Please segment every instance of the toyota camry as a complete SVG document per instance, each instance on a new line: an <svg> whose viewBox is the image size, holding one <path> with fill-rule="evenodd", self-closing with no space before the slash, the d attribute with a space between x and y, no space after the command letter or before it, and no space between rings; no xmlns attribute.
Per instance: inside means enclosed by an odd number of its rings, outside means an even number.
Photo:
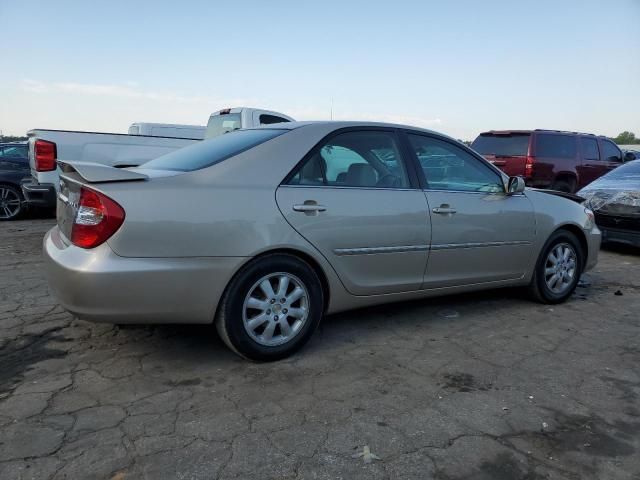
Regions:
<svg viewBox="0 0 640 480"><path fill-rule="evenodd" d="M497 287L524 286L538 302L557 303L569 298L582 272L595 266L601 237L592 212L577 202L545 192L526 189L522 177L508 177L474 151L447 136L414 127L362 122L294 122L232 132L176 151L135 168L121 169L88 163L63 164L56 225L45 237L44 250L50 286L62 305L80 318L118 323L214 323L222 339L235 352L249 359L265 361L287 357L308 341L324 315L370 305Z"/></svg>

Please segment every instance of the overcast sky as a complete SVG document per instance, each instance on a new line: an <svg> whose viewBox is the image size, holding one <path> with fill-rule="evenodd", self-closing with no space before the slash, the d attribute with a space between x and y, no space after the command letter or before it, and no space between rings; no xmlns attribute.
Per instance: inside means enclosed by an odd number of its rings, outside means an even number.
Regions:
<svg viewBox="0 0 640 480"><path fill-rule="evenodd" d="M464 139L473 139L482 130L517 128L552 128L583 131L613 136L626 129L640 135L640 0L578 1L375 1L328 0L304 1L190 1L168 2L111 0L107 2L0 0L0 129L5 134L24 134L30 127L123 132L135 121L206 124L209 113L224 107L253 106L281 111L301 120L330 118L333 103L333 118L389 121L431 128Z"/></svg>

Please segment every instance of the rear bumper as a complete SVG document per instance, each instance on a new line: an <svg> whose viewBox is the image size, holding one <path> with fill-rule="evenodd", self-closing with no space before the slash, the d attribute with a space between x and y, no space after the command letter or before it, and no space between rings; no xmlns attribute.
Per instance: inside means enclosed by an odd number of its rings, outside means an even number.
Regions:
<svg viewBox="0 0 640 480"><path fill-rule="evenodd" d="M82 319L114 323L209 323L213 321L218 302L231 276L244 261L244 257L166 258L130 258L117 256L106 243L89 250L69 245L58 228L56 226L45 235L43 248L46 272L51 289L62 306Z"/></svg>
<svg viewBox="0 0 640 480"><path fill-rule="evenodd" d="M38 183L32 178L26 178L21 183L21 189L26 202L29 206L33 206L49 208L55 208L56 204L56 192L54 184L42 184Z"/></svg>

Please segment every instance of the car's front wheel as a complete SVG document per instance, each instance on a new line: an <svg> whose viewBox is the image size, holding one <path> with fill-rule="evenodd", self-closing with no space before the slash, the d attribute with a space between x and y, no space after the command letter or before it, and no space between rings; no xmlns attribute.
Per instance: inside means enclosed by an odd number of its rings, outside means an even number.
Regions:
<svg viewBox="0 0 640 480"><path fill-rule="evenodd" d="M533 298L543 303L555 304L563 302L572 294L576 287L580 277L584 263L584 253L575 235L568 231L561 230L554 233L548 240L538 260L529 290Z"/></svg>
<svg viewBox="0 0 640 480"><path fill-rule="evenodd" d="M323 314L324 294L321 282L312 267L302 260L290 254L270 254L255 260L237 274L228 287L221 301L216 318L216 327L223 341L235 352L248 359L259 361L271 361L284 358L294 353L307 342L317 327Z"/></svg>

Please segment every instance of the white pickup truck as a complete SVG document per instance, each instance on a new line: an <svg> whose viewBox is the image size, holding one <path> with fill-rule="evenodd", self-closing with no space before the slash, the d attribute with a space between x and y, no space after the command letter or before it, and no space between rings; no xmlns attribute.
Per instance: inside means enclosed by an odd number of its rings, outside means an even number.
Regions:
<svg viewBox="0 0 640 480"><path fill-rule="evenodd" d="M243 128L250 128L262 125L295 121L294 119L288 116L278 112L244 107L228 108L212 113L207 124L205 139L213 138L231 131Z"/></svg>
<svg viewBox="0 0 640 480"><path fill-rule="evenodd" d="M33 129L28 132L29 156L31 177L24 180L21 185L25 203L29 206L52 208L56 205L57 192L59 188L59 168L57 164L58 159L67 163L82 162L90 162L122 168L135 166L196 142L202 138L179 138L163 136L139 135L57 130ZM221 110L211 115L207 128L205 138L211 138L239 128L248 128L260 125L292 121L292 118L277 112L244 107ZM132 124L137 127L142 124Z"/></svg>
<svg viewBox="0 0 640 480"><path fill-rule="evenodd" d="M58 159L72 163L76 161L91 162L118 167L135 166L198 141L197 139L172 138L108 133L37 129L27 131L31 177L24 180L21 185L25 202L30 206L53 208L56 204L57 191L59 187L59 174Z"/></svg>
<svg viewBox="0 0 640 480"><path fill-rule="evenodd" d="M135 122L129 127L128 134L131 135L142 135L163 137L186 138L202 140L204 138L206 130L206 126L191 125L173 124L150 123L144 122Z"/></svg>

